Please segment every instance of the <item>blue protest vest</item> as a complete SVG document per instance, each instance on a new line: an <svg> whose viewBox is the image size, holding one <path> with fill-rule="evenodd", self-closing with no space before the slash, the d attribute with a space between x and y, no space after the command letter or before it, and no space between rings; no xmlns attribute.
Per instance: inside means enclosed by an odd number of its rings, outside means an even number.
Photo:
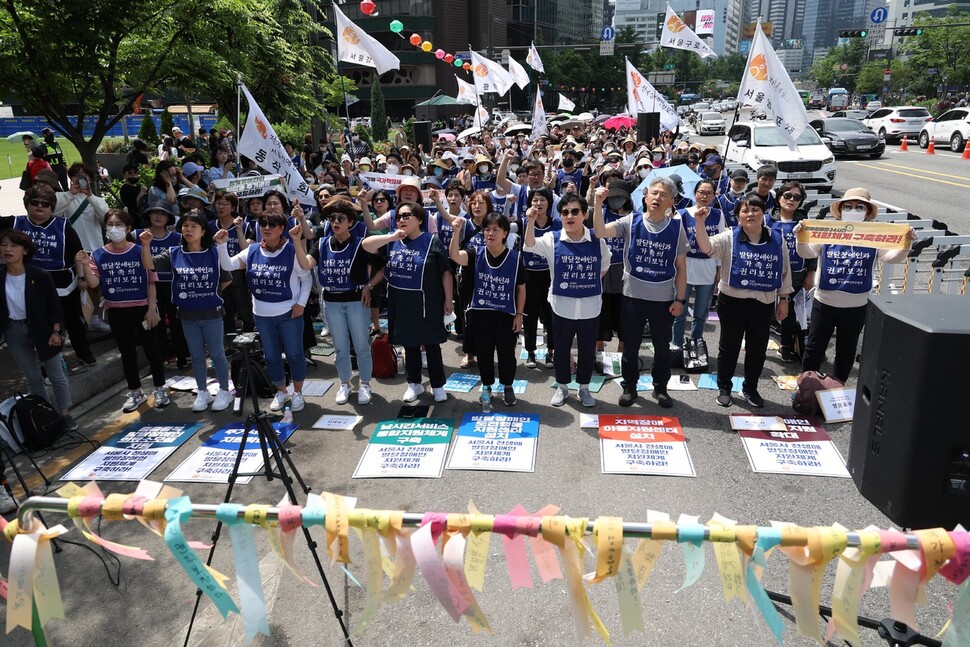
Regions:
<svg viewBox="0 0 970 647"><path fill-rule="evenodd" d="M700 259L710 259L708 255L703 253L698 250L696 240L696 230L697 222L695 217L686 210L679 211L685 230L689 246L687 256ZM709 213L705 221L705 228L709 237L715 236L719 231L721 212L717 209L712 209Z"/></svg>
<svg viewBox="0 0 970 647"><path fill-rule="evenodd" d="M215 310L223 305L223 300L219 293L220 266L218 252L215 246L196 252L188 252L179 247L169 247L169 255L173 270L172 293L172 302L181 309L193 311Z"/></svg>
<svg viewBox="0 0 970 647"><path fill-rule="evenodd" d="M438 235L441 240L445 250L449 249L451 241L454 235L454 229L450 223L444 218L442 214L438 213L436 216ZM466 217L467 215L464 211L460 211L459 216Z"/></svg>
<svg viewBox="0 0 970 647"><path fill-rule="evenodd" d="M494 190L496 187L496 181L494 173L484 178L477 173L472 177L472 187L473 191L484 190Z"/></svg>
<svg viewBox="0 0 970 647"><path fill-rule="evenodd" d="M547 259L541 255L523 250L523 262L526 269L532 271L548 270L549 266ZM535 226L535 239L537 240L545 234L551 231L560 231L562 228L562 221L558 218L554 217L550 215L544 227Z"/></svg>
<svg viewBox="0 0 970 647"><path fill-rule="evenodd" d="M498 267L492 267L488 262L486 248L482 247L477 250L476 254L474 291L470 305L471 309L484 310L493 310L512 315L516 312L515 296L516 292L516 281L519 264L519 253L511 249Z"/></svg>
<svg viewBox="0 0 970 647"><path fill-rule="evenodd" d="M558 296L578 298L596 296L602 294L601 267L601 253L599 241L590 231L590 240L583 242L572 241L562 235L562 231L554 231L553 235L554 241L554 261L551 285L552 293Z"/></svg>
<svg viewBox="0 0 970 647"><path fill-rule="evenodd" d="M717 199L718 207L724 216L726 224L728 228L733 228L738 226L739 222L736 216L736 207L737 203L744 195L735 195L729 191L720 195Z"/></svg>
<svg viewBox="0 0 970 647"><path fill-rule="evenodd" d="M385 277L390 285L398 289L416 291L422 291L425 265L434 234L425 233L412 240L397 240L389 245L388 260L385 269Z"/></svg>
<svg viewBox="0 0 970 647"><path fill-rule="evenodd" d="M471 218L467 218L465 225L465 230L460 241L460 249L476 249L486 246L482 229L474 224Z"/></svg>
<svg viewBox="0 0 970 647"><path fill-rule="evenodd" d="M159 255L165 250L180 244L181 240L181 234L174 232L168 232L165 237L158 239L153 238L150 244L150 249L153 256ZM158 282L171 282L174 275L170 272L156 272ZM136 229L133 234L137 241L141 233L145 229Z"/></svg>
<svg viewBox="0 0 970 647"><path fill-rule="evenodd" d="M352 236L343 249L336 251L332 247L332 235L320 240L318 248L319 256L317 271L320 284L323 290L332 293L342 293L355 291L361 287L351 280L351 268L360 248L361 242L361 237Z"/></svg>
<svg viewBox="0 0 970 647"><path fill-rule="evenodd" d="M65 233L68 219L57 217L51 218L44 226L34 225L27 216L15 216L13 228L28 235L35 244L36 250L30 261L32 265L50 271L61 270L72 265L72 263L65 263L66 243Z"/></svg>
<svg viewBox="0 0 970 647"><path fill-rule="evenodd" d="M288 301L293 299L291 278L295 262L295 248L290 242L284 242L282 247L275 256L267 256L259 244L251 244L248 249L246 273L247 283L253 297L261 301L272 303L279 303Z"/></svg>
<svg viewBox="0 0 970 647"><path fill-rule="evenodd" d="M606 241L611 253L611 265L621 265L623 262L623 254L624 240L620 237L608 237ZM603 207L604 223L609 224L618 220L623 216L612 211L604 204Z"/></svg>
<svg viewBox="0 0 970 647"><path fill-rule="evenodd" d="M872 288L874 263L877 257L877 249L843 245L824 245L820 256L819 279L817 285L819 289L832 291L837 290L855 294L868 293Z"/></svg>
<svg viewBox="0 0 970 647"><path fill-rule="evenodd" d="M783 264L782 234L778 231L770 230L770 235L765 242L758 244L741 240L741 227L736 227L733 231L733 247L729 285L735 288L759 291L773 291L781 288Z"/></svg>
<svg viewBox="0 0 970 647"><path fill-rule="evenodd" d="M233 257L241 251L238 235L235 225L233 224L226 230L228 233L228 237L226 241L227 247L227 251L230 257ZM209 223L210 232L214 235L221 229L218 220L214 220Z"/></svg>
<svg viewBox="0 0 970 647"><path fill-rule="evenodd" d="M796 247L796 235L793 230L798 221L784 221L778 220L766 215L766 224L771 230L780 232L785 243L788 249L790 264L790 268L792 272L799 272L805 269L805 260L797 254Z"/></svg>
<svg viewBox="0 0 970 647"><path fill-rule="evenodd" d="M141 258L141 246L136 244L123 253L112 252L104 247L94 251L92 257L99 271L102 294L106 300L115 303L129 301L147 301L149 280L148 271L144 268Z"/></svg>
<svg viewBox="0 0 970 647"><path fill-rule="evenodd" d="M578 191L582 191L582 182L583 176L581 167L576 166L574 171L570 172L567 172L562 169L558 169L557 172L556 193L562 194L563 189L563 184L568 181L575 183Z"/></svg>
<svg viewBox="0 0 970 647"><path fill-rule="evenodd" d="M627 273L634 279L651 283L662 283L673 279L676 274L675 262L681 227L681 221L668 218L664 229L655 234L650 232L644 222L643 213L635 212L631 225L631 234L626 253Z"/></svg>

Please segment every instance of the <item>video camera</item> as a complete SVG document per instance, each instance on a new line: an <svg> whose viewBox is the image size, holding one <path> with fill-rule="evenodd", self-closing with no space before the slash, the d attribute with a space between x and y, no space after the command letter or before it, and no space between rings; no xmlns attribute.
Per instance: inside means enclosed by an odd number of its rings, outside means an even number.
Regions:
<svg viewBox="0 0 970 647"><path fill-rule="evenodd" d="M231 341L232 346L237 349L251 351L259 350L260 341L258 332L237 333Z"/></svg>

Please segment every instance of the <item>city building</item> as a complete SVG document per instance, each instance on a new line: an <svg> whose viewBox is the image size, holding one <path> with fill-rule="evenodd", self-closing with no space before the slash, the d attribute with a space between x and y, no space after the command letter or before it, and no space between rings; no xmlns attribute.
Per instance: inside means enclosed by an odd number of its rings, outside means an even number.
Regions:
<svg viewBox="0 0 970 647"><path fill-rule="evenodd" d="M715 12L715 27L713 36L703 36L718 55L737 51L743 4L742 0L670 0L671 7L693 28L696 10L712 8ZM631 27L636 34L637 40L648 47L654 47L658 44L661 25L666 12L667 0L616 0L615 4L614 25L618 30L624 27Z"/></svg>

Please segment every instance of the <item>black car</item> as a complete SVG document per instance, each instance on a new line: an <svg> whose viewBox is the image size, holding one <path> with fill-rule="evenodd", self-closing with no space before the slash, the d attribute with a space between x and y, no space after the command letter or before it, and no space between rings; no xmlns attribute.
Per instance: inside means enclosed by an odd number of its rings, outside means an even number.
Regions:
<svg viewBox="0 0 970 647"><path fill-rule="evenodd" d="M828 145L833 154L847 156L851 155L866 156L876 160L884 154L886 142L861 122L855 119L843 118L829 118L820 120L811 120L810 125L820 136L829 140Z"/></svg>

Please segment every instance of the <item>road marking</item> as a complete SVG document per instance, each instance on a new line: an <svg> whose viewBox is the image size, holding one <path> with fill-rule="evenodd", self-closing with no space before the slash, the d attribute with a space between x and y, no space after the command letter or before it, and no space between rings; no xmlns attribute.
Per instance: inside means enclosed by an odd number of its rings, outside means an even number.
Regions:
<svg viewBox="0 0 970 647"><path fill-rule="evenodd" d="M911 167L900 166L886 162L881 162L883 166L913 170L917 170L922 172L960 180L967 180L967 175L955 175L937 172L919 168L914 169Z"/></svg>
<svg viewBox="0 0 970 647"><path fill-rule="evenodd" d="M970 188L970 184L963 184L926 176L911 173L907 173L900 171L896 171L882 166L878 166L864 163L858 163L858 165L868 168L919 179L923 179L939 183L965 188Z"/></svg>

